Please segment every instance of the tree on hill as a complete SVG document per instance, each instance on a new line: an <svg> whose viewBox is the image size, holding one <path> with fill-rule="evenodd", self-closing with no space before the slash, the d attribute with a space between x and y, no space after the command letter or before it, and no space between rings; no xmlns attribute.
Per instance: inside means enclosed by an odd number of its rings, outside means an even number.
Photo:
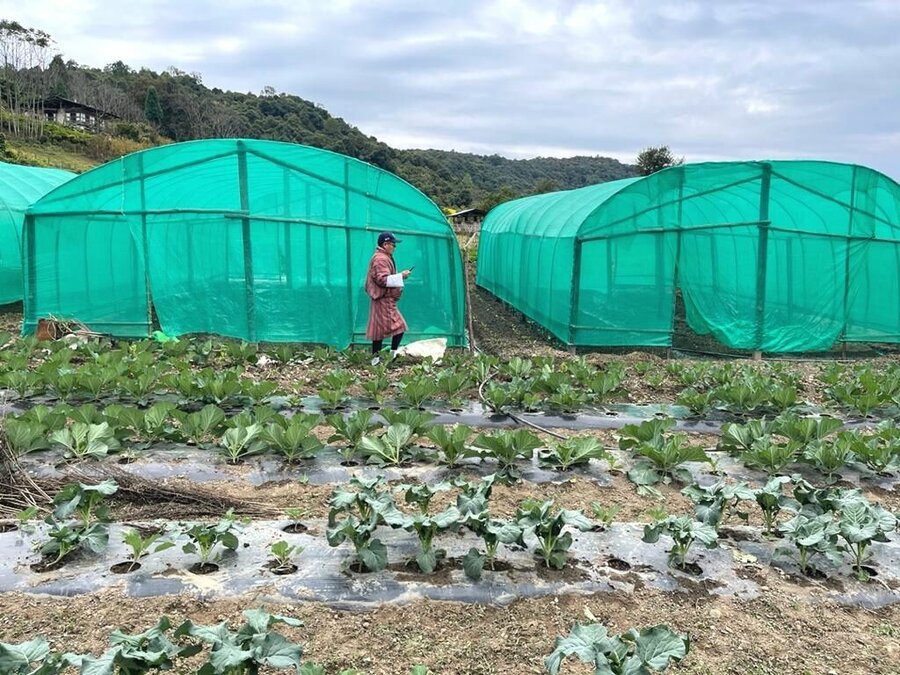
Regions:
<svg viewBox="0 0 900 675"><path fill-rule="evenodd" d="M676 159L667 145L655 147L648 147L641 151L636 158L635 163L639 175L647 176L669 167L684 164L684 158Z"/></svg>
<svg viewBox="0 0 900 675"><path fill-rule="evenodd" d="M146 68L134 69L119 59L102 68L85 67L61 56L49 61L49 36L37 30L24 28L13 22L0 22L0 105L20 115L2 117L12 136L27 134L16 125L38 126L30 138L48 137L42 128L41 101L55 93L115 114L120 120L108 131L145 144L160 135L178 141L217 137L245 137L298 143L343 153L402 176L440 205L460 208L492 206L515 197L550 190L576 188L635 175L634 168L610 158L591 156L513 160L496 154L489 156L439 150L397 150L372 137L312 101L264 86L259 94L235 92L204 86L201 75L171 67L160 73ZM6 85L12 79L17 83L33 82L32 109ZM30 59L4 60L2 55L24 52Z"/></svg>
<svg viewBox="0 0 900 675"><path fill-rule="evenodd" d="M158 126L163 123L163 113L156 88L151 85L147 90L144 103L144 115L147 121Z"/></svg>

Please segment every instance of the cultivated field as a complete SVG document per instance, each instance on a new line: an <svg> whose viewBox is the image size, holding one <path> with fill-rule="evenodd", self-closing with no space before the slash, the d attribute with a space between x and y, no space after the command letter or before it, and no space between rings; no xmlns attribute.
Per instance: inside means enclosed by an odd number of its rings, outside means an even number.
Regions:
<svg viewBox="0 0 900 675"><path fill-rule="evenodd" d="M0 339L0 386L4 390L5 434L0 519L0 658L10 672L64 672L65 652L107 657L82 663L83 672L145 672L167 665L176 673L249 673L305 664L304 673L433 674L542 673L555 641L578 625L602 624L614 635L665 625L612 643L582 629L573 641L593 666L566 658L559 673L643 673L675 656L669 672L701 674L900 673L900 488L900 430L893 424L900 404L900 364L892 354L848 361L763 361L669 358L653 353L567 355L479 291L473 293L475 336L482 353L449 352L440 364L400 360L372 368L367 351L268 345L199 338L174 342L54 341L14 337L15 314ZM50 642L31 644L28 668L17 645L41 636Z"/></svg>

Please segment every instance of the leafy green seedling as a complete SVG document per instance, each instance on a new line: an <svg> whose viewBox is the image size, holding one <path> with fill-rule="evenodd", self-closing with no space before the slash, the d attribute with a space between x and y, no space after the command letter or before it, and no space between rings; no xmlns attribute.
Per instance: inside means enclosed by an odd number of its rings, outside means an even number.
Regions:
<svg viewBox="0 0 900 675"><path fill-rule="evenodd" d="M695 483L684 488L681 492L694 503L695 519L717 528L722 522L732 516L736 516L746 524L749 519L749 513L739 510L738 505L743 501L749 501L755 499L755 493L745 482L731 483L720 481L708 487L703 487Z"/></svg>
<svg viewBox="0 0 900 675"><path fill-rule="evenodd" d="M226 418L224 411L212 404L208 404L199 411L186 415L180 414L181 432L186 439L200 446L212 441L218 434L225 424Z"/></svg>
<svg viewBox="0 0 900 675"><path fill-rule="evenodd" d="M262 436L263 442L283 456L286 462L291 463L314 457L324 446L312 430L321 423L322 419L319 415L310 415L296 414L282 424L275 422L268 424Z"/></svg>
<svg viewBox="0 0 900 675"><path fill-rule="evenodd" d="M407 424L391 424L382 436L377 437L367 436L361 439L359 446L361 452L368 456L369 461L382 465L397 465L409 459L408 451L412 445L413 437L413 430Z"/></svg>
<svg viewBox="0 0 900 675"><path fill-rule="evenodd" d="M611 463L615 463L615 459L602 445L597 438L589 437L573 437L563 441L555 443L550 447L539 452L539 458L542 464L566 471L575 466L586 465L591 460L605 460Z"/></svg>
<svg viewBox="0 0 900 675"><path fill-rule="evenodd" d="M803 460L815 467L824 474L827 482L835 482L839 477L839 471L855 459L851 446L847 442L840 439L832 440L817 440L810 442L804 450L802 456Z"/></svg>
<svg viewBox="0 0 900 675"><path fill-rule="evenodd" d="M271 568L276 574L281 573L281 574L290 572L296 569L296 565L293 562L294 558L302 553L304 548L298 545L290 545L287 541L281 540L274 543L270 546L270 552L272 556Z"/></svg>
<svg viewBox="0 0 900 675"><path fill-rule="evenodd" d="M672 479L689 484L693 479L689 470L681 465L687 462L703 462L710 463L711 459L700 446L689 445L686 434L678 434L670 437L660 436L655 441L639 444L634 451L643 458L628 473L629 479L637 485L652 485L661 481L668 484Z"/></svg>
<svg viewBox="0 0 900 675"><path fill-rule="evenodd" d="M488 501L496 476L492 474L478 482L470 483L461 479L455 482L461 493L457 496L457 509L460 514L460 522L485 542L484 554L473 546L463 559L464 573L473 580L479 580L486 565L493 570L499 543L514 544L522 537L521 527L514 522L490 518Z"/></svg>
<svg viewBox="0 0 900 675"><path fill-rule="evenodd" d="M762 512L765 531L765 535L771 535L777 523L777 518L781 510L800 511L800 503L784 495L783 486L791 480L788 476L772 477L762 488L755 491L754 497Z"/></svg>
<svg viewBox="0 0 900 675"><path fill-rule="evenodd" d="M7 442L16 455L23 455L32 452L46 449L50 447L50 443L47 437L47 429L39 423L17 418L7 418L4 424Z"/></svg>
<svg viewBox="0 0 900 675"><path fill-rule="evenodd" d="M810 561L814 555L823 555L834 563L841 563L843 550L838 540L840 532L840 525L835 519L832 513L825 513L818 515L811 515L806 512L802 512L780 526L779 531L783 533L789 542L793 544L798 552L800 569L803 574L808 574L810 569ZM781 548L776 551L779 555L790 554L791 550L786 548Z"/></svg>
<svg viewBox="0 0 900 675"><path fill-rule="evenodd" d="M127 571L131 571L140 567L140 561L151 553L158 553L173 547L176 545L172 541L165 539L165 532L160 532L151 534L144 538L137 529L130 529L122 534L122 542L131 549L131 565Z"/></svg>
<svg viewBox="0 0 900 675"><path fill-rule="evenodd" d="M183 526L182 534L190 540L182 546L183 552L200 556L200 569L207 568L218 555L217 546L234 552L240 543L237 536L243 529L230 509L219 522L214 524L206 524L196 523Z"/></svg>
<svg viewBox="0 0 900 675"><path fill-rule="evenodd" d="M395 425L402 424L408 426L411 430L413 435L418 436L422 436L426 435L432 426L435 415L424 411L405 409L407 410L398 410L384 409L380 413L390 425Z"/></svg>
<svg viewBox="0 0 900 675"><path fill-rule="evenodd" d="M271 615L260 609L243 611L245 622L235 633L229 629L226 621L214 626L199 626L188 620L175 631L175 637L193 637L212 646L208 661L197 670L199 675L255 675L265 669L290 669L299 674L301 668L302 646L292 642L278 632L271 630L272 626L280 623L292 627L303 626L301 620L279 615Z"/></svg>
<svg viewBox="0 0 900 675"><path fill-rule="evenodd" d="M334 414L327 417L328 424L334 428L335 433L329 437L328 442L343 441L344 445L338 451L345 461L349 462L353 460L363 437L373 432L382 426L380 422L372 421L373 413L368 410L359 410L346 417L339 413Z"/></svg>
<svg viewBox="0 0 900 675"><path fill-rule="evenodd" d="M473 432L472 428L465 425L457 425L451 429L442 425L436 425L428 431L427 436L442 452L442 462L451 467L457 466L460 460L473 455L467 443Z"/></svg>
<svg viewBox="0 0 900 675"><path fill-rule="evenodd" d="M0 671L6 675L58 675L66 671L70 668L79 668L81 658L71 654L60 655L52 652L49 642L43 637L39 636L27 642L16 644L0 642Z"/></svg>
<svg viewBox="0 0 900 675"><path fill-rule="evenodd" d="M756 440L752 443L751 449L742 453L740 457L749 467L762 469L772 476L779 474L785 467L795 461L799 454L800 444L795 441L789 441L785 443L779 443L767 436Z"/></svg>
<svg viewBox="0 0 900 675"><path fill-rule="evenodd" d="M473 441L473 445L483 457L491 457L497 460L500 466L500 474L509 477L515 477L515 464L518 459L527 459L531 457L534 450L542 446L542 441L532 433L525 430L520 429L515 431L500 430L492 434L481 434Z"/></svg>
<svg viewBox="0 0 900 675"><path fill-rule="evenodd" d="M94 485L79 483L66 484L53 498L54 509L50 517L61 522L74 516L78 518L84 528L95 521L104 522L109 522L108 506L104 502L105 498L115 493L118 489L118 485L113 480L106 480Z"/></svg>
<svg viewBox="0 0 900 675"><path fill-rule="evenodd" d="M616 516L621 510L621 505L613 505L606 507L598 502L592 502L592 510L594 518L597 522L601 529L608 529L613 522Z"/></svg>
<svg viewBox="0 0 900 675"><path fill-rule="evenodd" d="M643 541L647 543L656 543L662 534L667 535L673 539L673 547L669 553L669 561L670 565L683 569L685 568L687 554L695 541L701 543L707 548L716 548L718 540L718 534L714 526L699 521L689 516L669 516L669 517L644 527Z"/></svg>
<svg viewBox="0 0 900 675"><path fill-rule="evenodd" d="M239 426L227 429L220 440L220 448L222 453L231 464L236 464L246 457L263 452L265 448L263 437L264 429L258 424L254 423L247 426Z"/></svg>
<svg viewBox="0 0 900 675"><path fill-rule="evenodd" d="M676 420L672 417L649 419L637 425L631 424L623 426L619 433L619 447L623 450L632 450L642 445L648 444L655 445L660 443L665 434L675 426Z"/></svg>
<svg viewBox="0 0 900 675"><path fill-rule="evenodd" d="M853 568L862 582L868 580L870 574L863 568L863 564L866 560L872 542L888 542L887 533L894 531L898 524L898 518L893 514L878 506L874 506L865 501L858 501L845 506L840 513L839 530L840 537L846 542L848 549L853 557Z"/></svg>
<svg viewBox="0 0 900 675"><path fill-rule="evenodd" d="M399 398L413 408L421 408L426 400L430 398L437 390L437 386L433 378L423 375L419 375L405 378L399 383Z"/></svg>
<svg viewBox="0 0 900 675"><path fill-rule="evenodd" d="M727 423L722 426L721 433L717 448L735 455L750 451L755 441L769 436L773 433L775 426L771 421L762 418L749 421L745 424Z"/></svg>
<svg viewBox="0 0 900 675"><path fill-rule="evenodd" d="M524 535L529 532L535 536L538 542L538 552L547 568L563 569L567 560L567 552L573 542L572 534L564 529L568 526L583 531L592 530L593 524L581 512L562 509L552 513L553 501L525 500L515 514L516 523L523 529L517 543L522 546L526 546Z"/></svg>
<svg viewBox="0 0 900 675"><path fill-rule="evenodd" d="M385 511L384 518L386 524L415 533L419 540L419 549L416 554L415 559L420 570L426 574L430 574L436 569L438 561L445 556L445 550L434 548L434 539L436 535L457 525L461 515L455 506L451 506L443 511L433 515L422 511L420 502L420 511L411 515L406 515L398 510Z"/></svg>
<svg viewBox="0 0 900 675"><path fill-rule="evenodd" d="M326 538L330 546L338 546L348 540L354 546L359 563L369 571L383 570L387 563L387 550L383 542L373 536L379 525L384 523L386 516L392 514L397 510L391 492L384 488L384 476L367 479L354 476L349 483L350 489L338 488L333 492L329 505L328 526L326 532Z"/></svg>
<svg viewBox="0 0 900 675"><path fill-rule="evenodd" d="M673 633L667 626L661 625L638 630L632 629L620 636L610 635L602 624L576 625L568 636L557 638L554 651L544 659L544 663L549 675L557 675L565 658L574 654L581 662L595 666L595 675L648 675L666 670L670 664L682 661L690 651L690 638Z"/></svg>
<svg viewBox="0 0 900 675"><path fill-rule="evenodd" d="M367 380L363 381L360 385L363 391L379 405L383 403L385 399L385 394L388 390L390 386L390 380L387 375L385 367L382 367L374 370L371 377Z"/></svg>
<svg viewBox="0 0 900 675"><path fill-rule="evenodd" d="M99 424L89 424L81 422L74 422L71 426L54 432L50 436L50 441L62 447L66 458L72 458L81 459L89 457L96 459L101 459L119 448L120 444L113 430L106 421Z"/></svg>

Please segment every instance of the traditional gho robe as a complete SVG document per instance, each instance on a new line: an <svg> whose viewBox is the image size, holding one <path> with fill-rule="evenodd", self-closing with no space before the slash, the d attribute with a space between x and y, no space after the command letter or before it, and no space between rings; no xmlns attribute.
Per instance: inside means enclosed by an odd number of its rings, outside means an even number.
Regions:
<svg viewBox="0 0 900 675"><path fill-rule="evenodd" d="M397 302L403 291L403 276L397 273L393 257L379 247L371 258L365 284L365 291L371 299L370 311L366 334L368 340L381 340L407 331L407 324L397 308Z"/></svg>

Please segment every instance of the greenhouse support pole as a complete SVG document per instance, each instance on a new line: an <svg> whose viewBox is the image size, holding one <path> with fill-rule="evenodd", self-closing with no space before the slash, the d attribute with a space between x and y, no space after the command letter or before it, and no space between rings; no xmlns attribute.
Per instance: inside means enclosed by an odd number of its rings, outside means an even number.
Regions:
<svg viewBox="0 0 900 675"><path fill-rule="evenodd" d="M351 223L351 217L350 213L351 203L349 184L350 176L349 159L345 159L344 164L344 181L345 203L344 213L345 217L346 265L347 287L348 326L349 338L348 345L353 343L353 339L355 332L355 296L352 279L351 250L351 235L350 231Z"/></svg>
<svg viewBox="0 0 900 675"><path fill-rule="evenodd" d="M679 184L677 212L676 241L673 269L672 310L672 314L670 326L670 348L673 341L676 329L677 309L677 297L681 282L681 265L680 261L682 250L683 203L684 187L684 167L679 170ZM686 304L685 306L685 316L686 314Z"/></svg>
<svg viewBox="0 0 900 675"><path fill-rule="evenodd" d="M28 265L25 294L24 320L27 322L30 316L35 320L35 329L37 326L37 315L36 302L37 298L36 287L36 265L35 222L34 215L26 214L24 221L24 230L26 257Z"/></svg>
<svg viewBox="0 0 900 675"><path fill-rule="evenodd" d="M844 353L846 352L846 335L849 316L850 263L851 251L851 245L853 233L853 225L856 197L857 166L854 165L852 171L850 205L849 210L847 238L845 244L846 248L845 252L843 308L843 323L841 337Z"/></svg>
<svg viewBox="0 0 900 675"><path fill-rule="evenodd" d="M293 278L292 247L292 224L285 221L284 228L285 260L285 273L287 280L287 286L292 289L294 287ZM283 210L285 216L291 216L290 201L290 173L286 167L283 171L283 188L284 206Z"/></svg>
<svg viewBox="0 0 900 675"><path fill-rule="evenodd" d="M568 331L568 342L570 347L575 347L575 327L578 316L578 304L580 293L580 276L582 252L582 242L576 238L574 246L573 267L570 298L570 311Z"/></svg>
<svg viewBox="0 0 900 675"><path fill-rule="evenodd" d="M147 309L147 335L149 336L152 330L153 323L152 318L152 300L150 276L148 234L147 224L146 203L145 181L143 177L144 169L143 154L137 153L139 178L139 195L141 214L142 251L143 261L143 269L145 284L145 294Z"/></svg>
<svg viewBox="0 0 900 675"><path fill-rule="evenodd" d="M305 226L305 244L306 266L306 287L308 291L312 286L312 269L311 238L311 225ZM309 184L305 182L305 212L307 217L311 217L312 212L311 201L311 188Z"/></svg>
<svg viewBox="0 0 900 675"><path fill-rule="evenodd" d="M241 216L246 303L246 308L249 342L256 342L255 307L255 297L252 258L252 247L249 215ZM247 157L246 145L241 141L237 141L238 176L239 180L240 207L243 212L249 213L249 203Z"/></svg>
<svg viewBox="0 0 900 675"><path fill-rule="evenodd" d="M764 323L766 295L768 244L769 208L772 164L763 164L762 169L759 211L759 221L756 301L756 349L754 353L754 359L760 359L764 335Z"/></svg>
<svg viewBox="0 0 900 675"><path fill-rule="evenodd" d="M461 289L451 283L451 299L452 323L452 328L454 336L460 337L463 343L465 340L465 311L461 316L460 312L459 293L463 292L465 304L465 286ZM454 235L453 239L448 237L444 240L447 246L447 259L451 270L455 267L454 261L459 259L459 248ZM464 265L462 271L465 276L466 272ZM459 278L451 272L451 277ZM454 253L454 245L456 249Z"/></svg>

